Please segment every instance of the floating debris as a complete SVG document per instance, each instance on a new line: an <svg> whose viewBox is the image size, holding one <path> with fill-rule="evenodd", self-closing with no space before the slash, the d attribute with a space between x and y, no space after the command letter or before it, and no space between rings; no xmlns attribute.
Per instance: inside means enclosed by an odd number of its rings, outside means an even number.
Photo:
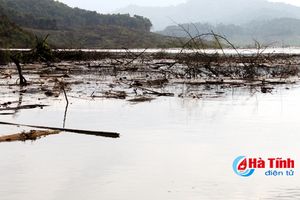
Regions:
<svg viewBox="0 0 300 200"><path fill-rule="evenodd" d="M141 97L137 97L132 99L127 100L130 102L137 102L135 103L142 102L146 102L154 100L155 98L150 97L140 96Z"/></svg>
<svg viewBox="0 0 300 200"><path fill-rule="evenodd" d="M94 98L100 98L115 99L126 99L127 95L125 91L106 91L108 92L104 92L102 95L98 95L92 94L91 97Z"/></svg>
<svg viewBox="0 0 300 200"><path fill-rule="evenodd" d="M38 108L42 109L47 106L49 105L31 104L33 105L25 105L14 107L10 107L0 108L0 111L17 110L28 109L33 109Z"/></svg>
<svg viewBox="0 0 300 200"><path fill-rule="evenodd" d="M61 132L58 130L43 130L45 131L39 130L31 130L28 132L24 132L16 134L11 135L3 136L0 137L0 142L8 142L21 141L25 141L29 140L33 141L42 138L40 137L45 137L49 135L53 135L58 134Z"/></svg>
<svg viewBox="0 0 300 200"><path fill-rule="evenodd" d="M271 93L274 88L269 86L262 86L261 88L261 92L264 93Z"/></svg>
<svg viewBox="0 0 300 200"><path fill-rule="evenodd" d="M69 132L81 134L97 136L106 137L115 138L119 138L120 136L120 134L119 133L111 132L99 131L83 130L77 129L61 128L55 127L41 126L31 125L21 124L5 122L0 122L0 124L4 125L17 126L31 127L32 128L45 129L57 131Z"/></svg>

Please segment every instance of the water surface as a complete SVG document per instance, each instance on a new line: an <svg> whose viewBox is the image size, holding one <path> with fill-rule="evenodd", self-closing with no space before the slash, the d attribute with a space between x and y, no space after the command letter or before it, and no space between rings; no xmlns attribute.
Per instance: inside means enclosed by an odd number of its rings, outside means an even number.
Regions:
<svg viewBox="0 0 300 200"><path fill-rule="evenodd" d="M91 200L95 199L118 200L147 199L175 200L222 199L300 199L300 181L298 163L300 159L299 140L300 87L291 85L290 89L279 87L270 94L253 93L245 89L233 90L231 94L218 98L196 99L160 98L150 102L134 104L121 100L90 100L71 98L66 123L66 128L75 128L121 132L121 139L112 139L66 133L49 137L33 142L0 143L0 192L1 200L17 200L22 199L39 200L84 199ZM241 155L260 157L293 157L296 161L296 173L294 177L265 177L260 171L250 178L242 178L235 175L231 167L234 158ZM65 104L64 100L42 100L51 102L52 106L35 110L23 110L12 116L0 116L0 120L28 124L55 126L62 126ZM1 134L16 133L27 128L1 126ZM1 101L19 99L11 94L1 99ZM25 94L23 100L32 97Z"/></svg>

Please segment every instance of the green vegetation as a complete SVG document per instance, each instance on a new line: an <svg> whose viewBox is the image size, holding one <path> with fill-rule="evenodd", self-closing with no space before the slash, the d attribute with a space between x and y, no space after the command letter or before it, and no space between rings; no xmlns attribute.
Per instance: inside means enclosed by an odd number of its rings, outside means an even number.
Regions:
<svg viewBox="0 0 300 200"><path fill-rule="evenodd" d="M24 47L28 47L32 45L33 43L33 35L28 32L23 30L14 23L12 23L5 15L1 15L3 16L0 16L0 47L5 48Z"/></svg>
<svg viewBox="0 0 300 200"><path fill-rule="evenodd" d="M0 3L4 9L4 13L12 20L19 25L23 27L42 29L51 30L72 29L76 29L84 27L90 27L102 25L103 26L107 26L111 25L124 27L137 30L149 31L152 25L150 21L144 17L138 16L131 17L128 15L103 15L98 13L77 8L72 8L62 3L56 1L50 0L0 0Z"/></svg>
<svg viewBox="0 0 300 200"><path fill-rule="evenodd" d="M23 47L28 45L31 38L27 31L42 38L49 34L48 40L52 47L63 48L120 48L124 47L128 48L141 47L165 47L170 46L171 39L157 34L151 33L150 30L152 25L149 19L136 15L132 17L127 14L105 15L77 8L72 8L62 3L52 0L0 0L0 4L3 9L0 10L0 14L7 16L8 19L22 28L22 29L12 24L18 32L23 33L16 36L18 40L15 39L14 35L9 35L6 44L1 43L1 47ZM3 33L6 33L9 28L7 19L2 27ZM2 34L0 40L4 40Z"/></svg>
<svg viewBox="0 0 300 200"><path fill-rule="evenodd" d="M57 48L139 48L162 47L168 47L173 45L174 41L168 37L163 36L149 32L132 30L123 27L115 26L98 26L97 28L93 27L89 28L72 30L50 30L26 29L33 32L38 36L43 37L49 33L49 43L53 45Z"/></svg>

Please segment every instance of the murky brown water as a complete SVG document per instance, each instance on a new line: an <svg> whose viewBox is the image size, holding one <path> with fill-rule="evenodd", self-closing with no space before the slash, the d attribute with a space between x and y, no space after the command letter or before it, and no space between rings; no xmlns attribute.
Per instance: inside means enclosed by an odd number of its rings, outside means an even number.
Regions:
<svg viewBox="0 0 300 200"><path fill-rule="evenodd" d="M242 89L235 93L218 98L199 99L159 98L151 102L134 104L121 100L97 100L91 101L71 98L66 123L66 128L73 128L116 131L121 133L121 139L110 139L66 133L49 137L33 142L0 143L0 200L17 200L22 199L39 200L84 199L88 200L101 199L111 200L154 199L168 200L228 199L300 199L300 180L298 162L300 162L299 136L300 89L297 85L288 90L279 88L271 94L254 93L250 96L249 91ZM235 175L232 169L232 160L241 155L260 157L293 157L296 161L296 173L294 177L265 177L260 171L250 178L242 178ZM0 121L6 121L39 125L62 126L65 106L64 101L55 100L52 106L41 109L20 111L15 116L0 116ZM24 128L1 126L1 134L16 133ZM0 101L19 99L13 95L6 95ZM30 97L25 94L23 100Z"/></svg>

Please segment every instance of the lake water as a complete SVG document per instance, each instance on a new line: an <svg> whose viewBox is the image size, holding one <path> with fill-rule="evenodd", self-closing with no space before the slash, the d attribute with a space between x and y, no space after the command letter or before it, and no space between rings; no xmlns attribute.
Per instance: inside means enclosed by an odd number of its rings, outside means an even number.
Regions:
<svg viewBox="0 0 300 200"><path fill-rule="evenodd" d="M113 131L121 132L120 139L113 139L67 133L47 137L34 142L0 143L0 200L28 199L33 200L59 200L63 199L82 200L104 199L109 200L156 199L166 200L233 199L300 199L300 170L298 166L300 159L299 140L300 88L296 85L289 88L279 87L271 94L253 93L246 89L241 89L219 98L195 99L159 98L151 102L134 104L121 100L86 100L71 98L66 123L66 128L74 128ZM235 175L232 169L233 160L240 155L256 157L292 157L296 163L295 175L291 177L266 177L262 170L257 170L253 176L246 178ZM64 113L64 101L56 100L50 106L43 109L21 111L13 116L0 116L0 121L6 121L39 125L62 126ZM16 133L27 128L0 126L1 134ZM6 95L0 101L17 100L14 95ZM24 94L23 101L32 97Z"/></svg>

